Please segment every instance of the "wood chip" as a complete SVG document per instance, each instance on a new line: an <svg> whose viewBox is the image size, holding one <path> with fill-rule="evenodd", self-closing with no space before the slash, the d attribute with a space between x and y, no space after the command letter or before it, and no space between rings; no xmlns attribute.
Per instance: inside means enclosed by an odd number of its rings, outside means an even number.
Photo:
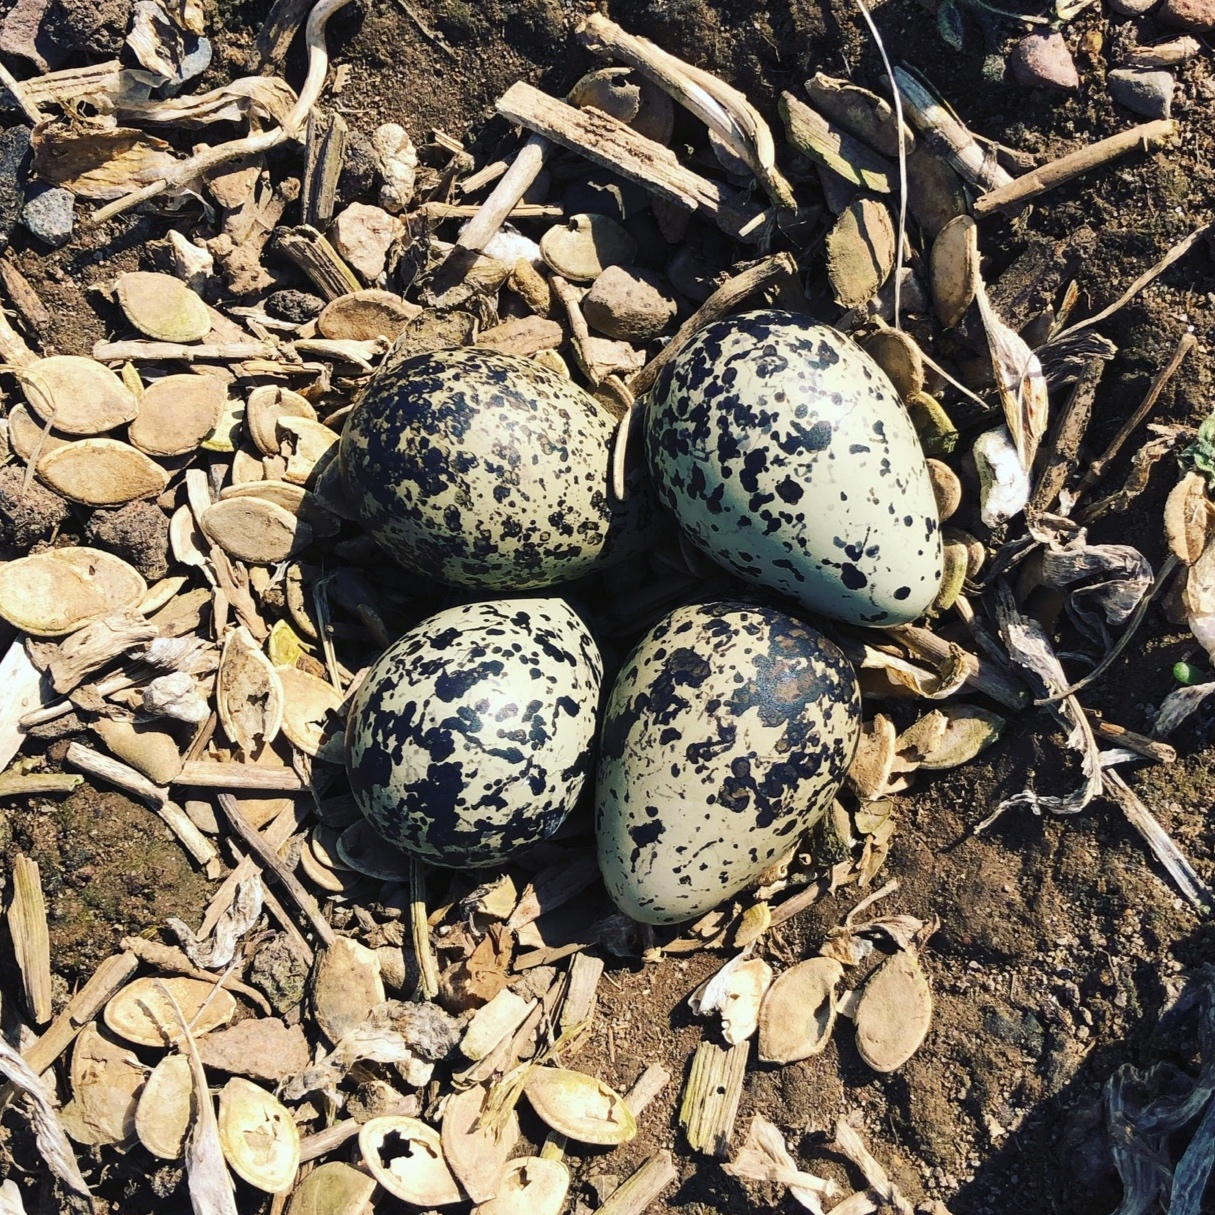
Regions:
<svg viewBox="0 0 1215 1215"><path fill-rule="evenodd" d="M21 976L26 1005L35 1023L39 1025L47 1024L52 1018L50 948L45 905L38 865L29 857L20 853L13 859L12 876L12 894L7 917L14 953Z"/></svg>
<svg viewBox="0 0 1215 1215"><path fill-rule="evenodd" d="M65 498L92 507L118 506L139 499L159 496L169 484L169 472L130 444L106 438L90 438L67 443L45 454L38 460L37 473L48 486Z"/></svg>
<svg viewBox="0 0 1215 1215"><path fill-rule="evenodd" d="M201 340L211 331L210 314L204 301L180 280L171 275L151 272L138 271L120 275L115 285L118 300L130 323L138 330L154 340L183 343Z"/></svg>
<svg viewBox="0 0 1215 1215"><path fill-rule="evenodd" d="M741 1095L749 1046L747 1041L726 1049L710 1041L701 1041L693 1058L679 1112L679 1118L691 1150L720 1158L726 1158Z"/></svg>
<svg viewBox="0 0 1215 1215"><path fill-rule="evenodd" d="M151 456L178 456L194 451L215 428L225 408L226 392L222 382L212 376L180 374L163 377L148 387L140 400L138 415L128 428L128 439L133 446Z"/></svg>
<svg viewBox="0 0 1215 1215"><path fill-rule="evenodd" d="M474 1062L484 1058L509 1035L513 1035L538 1003L535 999L524 999L508 988L504 988L489 1001L474 1012L460 1041L460 1049L464 1056Z"/></svg>
<svg viewBox="0 0 1215 1215"><path fill-rule="evenodd" d="M137 416L138 402L116 374L100 363L86 357L63 355L44 358L21 370L20 378L28 405L43 423L50 423L62 434L81 436L99 435L131 421Z"/></svg>

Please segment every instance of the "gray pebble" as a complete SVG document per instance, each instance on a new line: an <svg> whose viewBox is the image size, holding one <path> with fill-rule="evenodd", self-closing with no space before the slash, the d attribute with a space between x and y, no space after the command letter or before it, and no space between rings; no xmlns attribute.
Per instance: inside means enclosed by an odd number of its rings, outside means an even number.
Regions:
<svg viewBox="0 0 1215 1215"><path fill-rule="evenodd" d="M1153 119L1165 119L1170 117L1175 80L1169 72L1162 70L1117 69L1109 73L1107 80L1109 92L1114 101L1137 114Z"/></svg>
<svg viewBox="0 0 1215 1215"><path fill-rule="evenodd" d="M666 282L656 274L639 269L615 266L605 269L597 278L582 302L584 314L589 325L609 337L626 341L645 342L658 335L676 316L677 305Z"/></svg>
<svg viewBox="0 0 1215 1215"><path fill-rule="evenodd" d="M55 248L63 246L71 237L74 226L74 194L65 188L49 186L35 186L27 198L21 214L21 222L38 239Z"/></svg>
<svg viewBox="0 0 1215 1215"><path fill-rule="evenodd" d="M1159 0L1109 0L1109 7L1116 14L1129 17L1144 15L1157 4Z"/></svg>
<svg viewBox="0 0 1215 1215"><path fill-rule="evenodd" d="M28 156L30 145L30 132L27 126L16 126L0 131L0 250L6 247L13 229L20 219L24 201L25 162Z"/></svg>

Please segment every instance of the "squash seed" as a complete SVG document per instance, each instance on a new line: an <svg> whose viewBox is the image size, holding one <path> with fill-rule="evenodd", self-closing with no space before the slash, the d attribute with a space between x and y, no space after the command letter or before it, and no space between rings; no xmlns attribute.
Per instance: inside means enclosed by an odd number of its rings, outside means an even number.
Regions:
<svg viewBox="0 0 1215 1215"><path fill-rule="evenodd" d="M637 253L636 244L626 230L612 219L599 214L579 214L571 217L566 224L550 227L540 239L540 250L544 261L557 273L574 282L591 282L611 265L632 265Z"/></svg>
<svg viewBox="0 0 1215 1215"><path fill-rule="evenodd" d="M77 1142L92 1146L125 1143L134 1137L138 1095L147 1078L147 1071L127 1048L104 1037L93 1022L89 1022L77 1037L73 1050L70 1077L73 1099L62 1112L65 1128Z"/></svg>
<svg viewBox="0 0 1215 1215"><path fill-rule="evenodd" d="M106 438L90 438L67 443L42 456L37 465L37 474L53 491L70 500L92 507L119 506L139 499L155 497L164 491L169 481L169 473L145 454L129 444Z"/></svg>
<svg viewBox="0 0 1215 1215"><path fill-rule="evenodd" d="M893 1072L910 1058L922 1043L930 1026L933 1007L931 991L915 954L902 950L884 961L867 980L854 1007L857 1047L862 1058L874 1070L884 1073Z"/></svg>
<svg viewBox="0 0 1215 1215"><path fill-rule="evenodd" d="M45 425L23 403L15 403L8 413L8 432L11 449L22 459L28 461L37 453L39 459L71 441L58 434L52 429L48 431Z"/></svg>
<svg viewBox="0 0 1215 1215"><path fill-rule="evenodd" d="M161 984L172 994L194 1036L198 1037L230 1021L236 1010L236 1001L225 988L217 988L213 982L184 977L158 978L149 976L135 981L124 987L106 1004L103 1015L106 1026L115 1034L134 1044L151 1047L163 1047L181 1042L182 1032L172 1005L160 989Z"/></svg>
<svg viewBox="0 0 1215 1215"><path fill-rule="evenodd" d="M298 1185L292 1195L287 1215L361 1215L370 1208L370 1201L376 1186L375 1179L349 1164L339 1161L329 1161L318 1166Z"/></svg>
<svg viewBox="0 0 1215 1215"><path fill-rule="evenodd" d="M841 215L826 238L828 275L836 302L845 308L860 307L871 299L889 276L895 261L895 230L888 209L881 203L869 198L855 200Z"/></svg>
<svg viewBox="0 0 1215 1215"><path fill-rule="evenodd" d="M61 433L78 436L92 436L102 434L134 419L138 411L138 402L118 375L102 364L83 356L60 355L41 359L20 371L20 378L26 399L31 409L44 423L49 421Z"/></svg>
<svg viewBox="0 0 1215 1215"><path fill-rule="evenodd" d="M153 1155L166 1160L176 1160L182 1156L187 1131L194 1117L195 1107L192 1071L188 1058L180 1054L171 1054L164 1057L151 1072L141 1093L135 1115L135 1129L141 1143Z"/></svg>
<svg viewBox="0 0 1215 1215"><path fill-rule="evenodd" d="M892 329L881 329L863 341L862 346L884 371L901 399L905 399L913 394L922 390L924 383L924 367L923 356L917 344L905 331Z"/></svg>
<svg viewBox="0 0 1215 1215"><path fill-rule="evenodd" d="M382 336L393 340L409 322L421 314L422 308L391 292L377 289L367 289L347 294L329 302L317 318L317 328L323 337L333 340L368 341Z"/></svg>
<svg viewBox="0 0 1215 1215"><path fill-rule="evenodd" d="M443 1156L439 1134L426 1124L415 1118L390 1115L372 1119L364 1124L359 1135L359 1144L364 1162L380 1185L394 1196L419 1207L452 1205L465 1200Z"/></svg>
<svg viewBox="0 0 1215 1215"><path fill-rule="evenodd" d="M631 1140L637 1133L636 1119L621 1096L599 1079L579 1072L561 1068L540 1067L533 1071L525 1086L524 1091L535 1112L549 1127L580 1143L604 1146L614 1146Z"/></svg>
<svg viewBox="0 0 1215 1215"><path fill-rule="evenodd" d="M843 967L836 959L819 956L800 962L782 973L769 988L760 1011L759 1030L759 1056L762 1061L785 1064L808 1058L821 1052L829 1040L835 1021L835 990L843 974Z"/></svg>
<svg viewBox="0 0 1215 1215"><path fill-rule="evenodd" d="M487 1110L488 1088L484 1085L477 1085L449 1096L445 1106L441 1127L441 1147L448 1166L472 1202L487 1202L499 1192L508 1159L518 1139L519 1127L517 1115L512 1109L497 1131L478 1123Z"/></svg>
<svg viewBox="0 0 1215 1215"><path fill-rule="evenodd" d="M979 260L976 222L968 215L958 215L943 227L933 242L929 258L930 286L936 312L943 326L950 328L957 326L974 300L979 281Z"/></svg>
<svg viewBox="0 0 1215 1215"><path fill-rule="evenodd" d="M474 1215L561 1215L570 1184L569 1170L562 1161L532 1156L513 1160L509 1163L496 1197L474 1208Z"/></svg>
<svg viewBox="0 0 1215 1215"><path fill-rule="evenodd" d="M295 1179L300 1159L300 1139L298 1129L288 1110L268 1091L242 1077L232 1077L219 1094L218 1131L225 1158L235 1173L252 1186L267 1193L278 1193L287 1189Z"/></svg>
<svg viewBox="0 0 1215 1215"><path fill-rule="evenodd" d="M286 560L294 553L308 546L313 540L311 528L279 505L263 497L244 496L218 501L204 511L200 523L203 533L229 555L252 564L274 565Z"/></svg>
<svg viewBox="0 0 1215 1215"><path fill-rule="evenodd" d="M939 742L921 761L920 767L930 770L942 770L958 766L971 760L998 739L1006 723L1003 717L980 707L966 704L943 705L938 711L946 718L946 727Z"/></svg>
<svg viewBox="0 0 1215 1215"><path fill-rule="evenodd" d="M312 405L305 397L288 389L270 385L257 387L250 394L246 407L246 420L249 435L260 452L265 455L278 455L280 450L280 442L274 425L281 416L300 417L317 422L317 415Z"/></svg>
<svg viewBox="0 0 1215 1215"><path fill-rule="evenodd" d="M159 341L181 343L197 341L207 336L212 329L210 314L204 301L182 281L169 274L139 271L122 274L115 283L118 301L131 324L147 336Z"/></svg>
<svg viewBox="0 0 1215 1215"><path fill-rule="evenodd" d="M275 428L281 451L286 455L287 464L284 476L287 481L305 486L311 480L326 457L332 458L336 451L340 436L321 422L299 417L281 416L276 421Z"/></svg>
<svg viewBox="0 0 1215 1215"><path fill-rule="evenodd" d="M67 564L49 559L50 554L45 553L0 564L0 616L21 631L40 637L56 637L66 635L107 614L107 605L99 590L91 586L81 573Z"/></svg>
<svg viewBox="0 0 1215 1215"><path fill-rule="evenodd" d="M192 374L168 375L146 388L140 403L138 415L128 428L128 439L132 445L151 456L178 456L194 451L213 430L223 413L226 396L225 386L214 377Z"/></svg>
<svg viewBox="0 0 1215 1215"><path fill-rule="evenodd" d="M297 747L310 756L334 763L344 763L344 719L341 714L344 696L329 683L294 667L281 667L277 669L285 699L282 727L284 735Z"/></svg>
<svg viewBox="0 0 1215 1215"><path fill-rule="evenodd" d="M278 673L243 625L229 632L222 651L216 681L216 710L227 736L248 757L274 741L283 723L285 700L284 689Z"/></svg>

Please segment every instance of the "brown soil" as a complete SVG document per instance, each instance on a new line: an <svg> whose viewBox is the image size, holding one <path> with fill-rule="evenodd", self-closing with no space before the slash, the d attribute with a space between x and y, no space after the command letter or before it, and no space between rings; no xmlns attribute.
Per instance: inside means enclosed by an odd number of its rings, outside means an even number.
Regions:
<svg viewBox="0 0 1215 1215"><path fill-rule="evenodd" d="M1048 790L1069 784L1059 736L1040 715L1026 714L982 761L928 780L899 801L894 849L882 875L901 883L880 909L942 919L925 957L937 1004L925 1046L895 1075L879 1078L860 1061L845 1023L819 1058L781 1069L751 1068L738 1123L761 1111L777 1122L806 1166L856 1185L861 1180L822 1150L837 1117L858 1112L870 1146L911 1197L941 1197L956 1215L1017 1211L1105 1215L1120 1199L1101 1108L1101 1086L1118 1064L1156 1059L1155 1020L1187 969L1215 958L1215 934L1186 907L1115 808L1102 802L1074 820L1042 820L1015 810L978 839L971 830L996 802L1031 782ZM436 47L393 0L375 0L331 23L330 45L351 76L336 105L363 135L393 117L420 142L434 126L491 150L507 131L492 115L492 100L519 77L561 94L589 65L568 34L578 6L550 0L415 0L410 6L449 48ZM1210 61L1201 57L1179 71L1180 142L1161 154L1133 157L1056 191L1017 219L985 219L980 230L989 283L1013 266L1047 300L1072 276L1083 291L1077 317L1106 305L1180 237L1212 218L1211 133L1215 123ZM208 889L154 815L119 796L84 791L63 803L7 810L6 843L39 861L47 894L60 1000L127 934L160 928L171 914L195 923ZM977 132L1045 159L1133 122L1107 99L1102 80L1118 46L1166 34L1149 19L1130 24L1093 6L1064 28L1085 82L1076 95L1028 91L1001 79L999 58L1019 31L1015 24L965 7L966 51L954 53L936 35L934 14L911 0L886 0L876 17L893 57L920 69ZM699 1212L794 1208L790 1199L744 1187L686 1149L674 1121L679 1088L702 1028L682 1002L721 957L696 955L655 965L613 963L601 990L599 1029L578 1064L624 1087L650 1062L663 1062L675 1079L645 1115L639 1138L611 1155L586 1153L578 1175L625 1175L658 1145L674 1148L682 1182L651 1209ZM881 64L852 6L787 0L763 7L739 0L629 0L611 6L615 20L735 82L776 123L774 99L819 69L881 88ZM1101 328L1120 348L1104 377L1090 439L1095 449L1110 439L1188 325L1205 340L1215 319L1215 259L1203 244ZM87 353L106 328L90 288L139 263L141 246L164 233L171 219L144 215L120 219L50 255L16 235L12 256L49 306L45 352ZM1215 790L1209 727L1184 730L1177 765L1137 771L1131 781L1206 879L1215 882L1215 841L1207 821ZM1154 609L1138 642L1085 699L1127 728L1149 730L1149 711L1172 688L1171 665L1195 648ZM1173 475L1163 467L1131 510L1095 525L1092 538L1135 544L1158 566L1163 554L1159 511ZM1160 420L1197 424L1210 408L1212 372L1208 347L1189 359L1156 413ZM812 951L858 897L849 888L771 936L769 953L788 960ZM222 2L215 79L242 71L267 4ZM102 1187L116 1212L186 1210L184 1187L164 1198L164 1181L140 1188L147 1161L129 1160ZM1118 486L1130 463L1127 451L1107 479ZM288 72L298 84L302 60L296 46ZM17 987L11 957L5 961L5 990Z"/></svg>

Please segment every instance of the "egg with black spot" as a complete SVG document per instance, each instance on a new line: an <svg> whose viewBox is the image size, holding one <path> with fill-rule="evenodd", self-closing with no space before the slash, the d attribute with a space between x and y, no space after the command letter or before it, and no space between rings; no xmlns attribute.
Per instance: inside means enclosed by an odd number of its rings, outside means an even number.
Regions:
<svg viewBox="0 0 1215 1215"><path fill-rule="evenodd" d="M644 635L622 666L604 709L595 792L598 856L607 889L619 908L634 919L657 924L678 922L701 915L749 885L823 815L851 763L859 741L861 704L855 673L841 651L812 627L775 608L730 601L682 606Z"/></svg>
<svg viewBox="0 0 1215 1215"><path fill-rule="evenodd" d="M642 470L634 473L625 500L616 500L610 490L611 449L617 421L579 385L527 359L473 346L420 354L400 361L375 375L348 417L338 451L343 481L364 526L391 557L407 569L452 585L513 591L543 587L581 577L644 546L654 510Z"/></svg>
<svg viewBox="0 0 1215 1215"><path fill-rule="evenodd" d="M706 325L659 375L647 402L646 455L658 495L697 546L738 577L787 595L812 612L856 624L891 625L915 620L933 602L942 579L943 559L938 514L927 464L909 415L881 367L845 334L792 313L762 309Z"/></svg>
<svg viewBox="0 0 1215 1215"><path fill-rule="evenodd" d="M551 836L574 806L589 776L602 674L601 654L582 620L562 598L483 601L447 609L422 622L391 645L369 671L354 697L347 725L347 769L354 801L371 823L390 843L433 864L450 867L483 867L497 864Z"/></svg>

